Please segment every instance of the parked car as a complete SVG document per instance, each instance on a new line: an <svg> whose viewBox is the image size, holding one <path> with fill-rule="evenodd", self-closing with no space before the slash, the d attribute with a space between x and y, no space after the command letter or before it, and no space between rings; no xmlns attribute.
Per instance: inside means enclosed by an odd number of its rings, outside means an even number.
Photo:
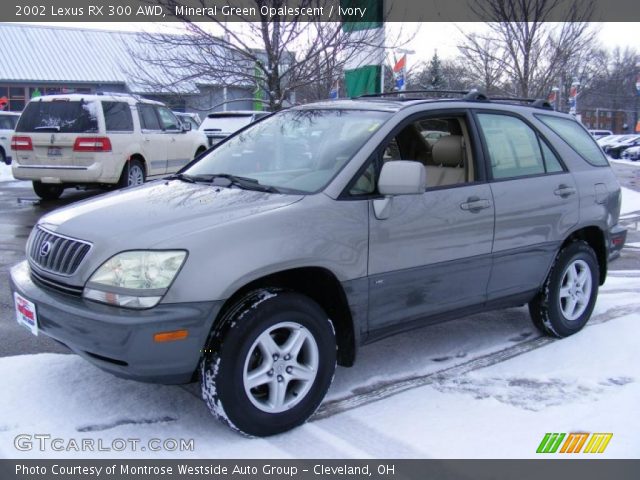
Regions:
<svg viewBox="0 0 640 480"><path fill-rule="evenodd" d="M177 171L206 149L206 138L202 133L182 126L173 113L161 103L128 95L108 94L85 95L83 94L41 96L31 100L26 107L16 127L11 146L14 153L12 172L16 179L32 181L35 193L44 200L57 199L66 187L87 185L102 186L107 185L123 187L142 184L147 178L159 177Z"/></svg>
<svg viewBox="0 0 640 480"><path fill-rule="evenodd" d="M606 154L610 148L626 141L634 137L634 135L626 134L622 135L617 135L613 137L610 137L606 140L598 141L599 145L600 145Z"/></svg>
<svg viewBox="0 0 640 480"><path fill-rule="evenodd" d="M628 148L622 152L621 157L621 158L629 160L636 161L640 160L640 146L636 146Z"/></svg>
<svg viewBox="0 0 640 480"><path fill-rule="evenodd" d="M11 141L11 137L13 134L15 127L21 113L13 112L8 112L0 111L0 163L4 163L10 165L12 161L12 155L10 147Z"/></svg>
<svg viewBox="0 0 640 480"><path fill-rule="evenodd" d="M366 98L308 104L279 112L235 134L177 175L50 212L37 222L26 244L27 259L10 269L18 321L35 333L53 337L97 366L122 377L152 382L185 383L199 377L202 395L212 414L238 431L257 436L276 434L300 425L317 409L330 385L336 365L352 366L359 346L411 328L487 310L528 305L534 325L544 334L563 338L580 331L589 320L611 261L619 256L627 233L618 223L621 201L620 186L604 155L587 130L570 115L554 112L544 101L529 104L493 102L474 91L457 100ZM438 122L448 133L431 146L420 132L424 125Z"/></svg>
<svg viewBox="0 0 640 480"><path fill-rule="evenodd" d="M617 159L621 158L621 154L628 148L640 145L640 135L633 135L627 138L612 145L608 145L605 149L605 152L613 158Z"/></svg>
<svg viewBox="0 0 640 480"><path fill-rule="evenodd" d="M185 125L190 125L192 130L198 130L201 124L201 120L198 114L194 113L178 112L175 111L173 112L181 123Z"/></svg>
<svg viewBox="0 0 640 480"><path fill-rule="evenodd" d="M608 136L613 135L613 132L610 130L589 130L589 133L596 139L602 138Z"/></svg>
<svg viewBox="0 0 640 480"><path fill-rule="evenodd" d="M244 127L270 114L270 112L245 110L247 111L235 111L215 112L208 114L200 126L200 130L207 136L209 147L215 145L231 134Z"/></svg>
<svg viewBox="0 0 640 480"><path fill-rule="evenodd" d="M623 137L626 135L611 135L597 139L597 144L601 146L603 149L607 146L613 144L617 142Z"/></svg>

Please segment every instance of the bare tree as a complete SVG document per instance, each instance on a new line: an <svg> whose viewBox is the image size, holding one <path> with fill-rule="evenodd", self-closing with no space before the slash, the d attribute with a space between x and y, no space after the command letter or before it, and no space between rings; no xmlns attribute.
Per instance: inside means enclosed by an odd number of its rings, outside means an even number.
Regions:
<svg viewBox="0 0 640 480"><path fill-rule="evenodd" d="M588 50L596 34L589 24L594 12L595 0L474 0L470 7L478 15L491 21L487 24L487 32L482 34L464 33L465 41L459 48L461 53L488 87L494 88L499 85L517 95L525 97L536 96L545 96L556 79L558 72Z"/></svg>
<svg viewBox="0 0 640 480"><path fill-rule="evenodd" d="M141 43L130 53L152 67L135 73L137 81L162 91L173 92L185 84L206 83L224 86L237 86L264 93L264 102L272 112L281 109L293 91L300 89L319 89L316 98L327 98L332 84L342 73L344 66L358 55L358 50L374 47L386 49L399 47L410 39L401 40L402 32L391 38L376 35L373 30L357 35L344 31L340 22L326 22L324 18L267 16L260 14L260 21L247 17L238 16L235 22L224 22L214 15L206 15L209 26L214 25L222 35L215 35L200 23L191 23L188 15L180 13L181 0L157 0L168 11L175 12L176 18L182 22L180 33L141 33ZM259 13L261 6L280 7L288 5L286 0L247 0L256 6ZM315 7L327 4L327 0L297 0L296 7ZM206 0L188 1L188 6L207 6Z"/></svg>

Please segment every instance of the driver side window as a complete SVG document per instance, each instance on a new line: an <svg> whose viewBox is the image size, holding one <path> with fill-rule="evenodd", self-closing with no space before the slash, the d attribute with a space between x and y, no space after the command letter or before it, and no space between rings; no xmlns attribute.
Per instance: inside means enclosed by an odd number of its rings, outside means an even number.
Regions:
<svg viewBox="0 0 640 480"><path fill-rule="evenodd" d="M351 188L349 192L352 196L370 195L377 193L377 179L384 163L399 160L408 160L422 163L426 172L426 188L451 187L472 182L474 178L473 164L468 131L464 117L458 116L422 118L405 126L390 140L378 150L379 153L372 158L365 170Z"/></svg>

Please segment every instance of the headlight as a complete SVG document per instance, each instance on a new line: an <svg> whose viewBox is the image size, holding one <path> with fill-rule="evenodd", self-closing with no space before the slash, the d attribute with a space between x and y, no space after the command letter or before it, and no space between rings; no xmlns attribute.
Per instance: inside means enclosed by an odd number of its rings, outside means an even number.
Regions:
<svg viewBox="0 0 640 480"><path fill-rule="evenodd" d="M187 254L185 251L129 251L115 255L98 268L86 284L83 294L85 298L122 307L135 308L150 308L156 305L164 295L184 262Z"/></svg>

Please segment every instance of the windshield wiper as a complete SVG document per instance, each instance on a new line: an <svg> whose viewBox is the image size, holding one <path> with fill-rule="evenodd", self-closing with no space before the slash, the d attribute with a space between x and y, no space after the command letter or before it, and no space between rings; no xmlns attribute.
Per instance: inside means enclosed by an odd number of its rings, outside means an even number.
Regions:
<svg viewBox="0 0 640 480"><path fill-rule="evenodd" d="M212 185L227 187L233 185L246 190L252 190L270 193L281 193L277 188L272 186L262 185L256 179L228 174L214 174L210 176ZM221 180L223 181L216 181Z"/></svg>
<svg viewBox="0 0 640 480"><path fill-rule="evenodd" d="M196 182L195 178L189 175L181 173L177 173L171 175L167 177L164 178L167 180L179 180L184 181L190 183L194 183Z"/></svg>

